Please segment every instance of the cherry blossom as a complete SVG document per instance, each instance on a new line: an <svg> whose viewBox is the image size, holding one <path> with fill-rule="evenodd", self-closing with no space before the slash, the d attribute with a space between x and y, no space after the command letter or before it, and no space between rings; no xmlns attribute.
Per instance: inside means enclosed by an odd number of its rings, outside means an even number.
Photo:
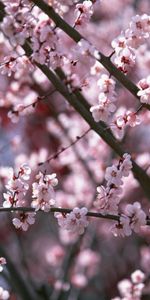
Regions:
<svg viewBox="0 0 150 300"><path fill-rule="evenodd" d="M53 187L54 187L57 185L58 181L56 177L56 174L44 175L43 173L39 172L40 173L36 176L36 180L38 180L32 184L33 193L32 194L32 199L33 197L32 204L31 202L32 207L36 209L36 211L40 209L46 211L44 212L48 212L53 205L55 204L55 200L53 199L54 195L54 191Z"/></svg>
<svg viewBox="0 0 150 300"><path fill-rule="evenodd" d="M81 25L79 26L83 25L82 26L86 24L89 20L91 16L93 13L93 5L92 1L90 1L84 0L82 4L78 4L76 5L75 14L76 15L75 26L78 25L78 26Z"/></svg>
<svg viewBox="0 0 150 300"><path fill-rule="evenodd" d="M146 223L146 216L145 212L141 209L141 204L138 202L136 202L132 204L129 204L126 206L125 213L130 219L130 225L133 231L138 232L140 229L140 227L145 225Z"/></svg>
<svg viewBox="0 0 150 300"><path fill-rule="evenodd" d="M118 170L117 166L111 166L113 167L109 167L106 169L105 176L106 181L107 179L108 185L113 184L116 186L119 186L123 184L122 179L121 181L122 174L120 170Z"/></svg>
<svg viewBox="0 0 150 300"><path fill-rule="evenodd" d="M131 274L131 280L129 279L124 279L118 283L118 289L122 298L115 298L111 300L117 299L124 300L124 299L131 300L139 300L141 299L142 291L145 285L143 282L144 278L145 280L145 275L142 271L138 270L137 270ZM137 280L135 280L135 278L137 279L138 277L139 275L139 281Z"/></svg>
<svg viewBox="0 0 150 300"><path fill-rule="evenodd" d="M111 229L111 230L115 237L122 236L120 237L130 236L132 232L130 225L130 220L129 218L125 216L121 216L119 220Z"/></svg>
<svg viewBox="0 0 150 300"><path fill-rule="evenodd" d="M20 213L18 217L17 218L13 218L13 220L12 221L14 226L18 229L20 228L21 229L24 231L27 231L30 225L31 225L35 223L35 217L36 213Z"/></svg>
<svg viewBox="0 0 150 300"><path fill-rule="evenodd" d="M60 213L55 213L55 217L57 218L59 226L60 226L65 229L70 231L73 233L83 234L85 229L88 225L89 223L86 216L88 211L86 207L82 207L81 209L77 207L75 207L70 214L63 215Z"/></svg>
<svg viewBox="0 0 150 300"><path fill-rule="evenodd" d="M9 179L6 185L7 191L8 189L7 193L3 193L4 198L5 200L3 203L3 207L19 206L20 205L22 206L24 203L24 197L26 194L29 188L29 185L24 181L29 180L31 172L31 171L30 167L26 164L22 164L19 169L15 171L11 170L10 171Z"/></svg>
<svg viewBox="0 0 150 300"><path fill-rule="evenodd" d="M90 110L95 121L96 122L103 121L107 122L108 121L108 117L116 110L116 105L113 103L116 101L115 84L116 84L114 80L110 78L107 74L102 74L98 80L97 83L100 92L98 97L99 103L100 104L91 107Z"/></svg>
<svg viewBox="0 0 150 300"><path fill-rule="evenodd" d="M123 183L123 177L125 177L129 176L130 171L132 168L131 156L129 154L125 153L121 159L120 158L119 162L110 167L106 168L105 175L105 180L107 181L106 188L102 185L98 187L97 188L98 195L97 196L96 200L94 201L94 205L97 209L98 210L105 214L108 213L117 213L118 211L118 207L120 200L120 194L122 193L122 189L121 187ZM125 221L128 222L127 218Z"/></svg>
<svg viewBox="0 0 150 300"><path fill-rule="evenodd" d="M134 284L138 284L143 282L145 279L145 275L141 270L137 270L131 274L131 279Z"/></svg>

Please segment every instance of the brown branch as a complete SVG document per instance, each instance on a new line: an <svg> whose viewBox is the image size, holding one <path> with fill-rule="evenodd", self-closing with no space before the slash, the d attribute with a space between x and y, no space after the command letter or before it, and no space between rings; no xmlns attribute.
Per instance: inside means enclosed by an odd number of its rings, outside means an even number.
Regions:
<svg viewBox="0 0 150 300"><path fill-rule="evenodd" d="M36 212L35 208L29 207L0 207L0 212L32 212ZM97 218L107 219L117 221L121 220L119 215L108 214L104 214L90 211L90 212L87 213L87 216ZM61 212L59 213L67 214L73 211L71 210L73 209L66 208L62 208L52 207L49 212L50 213ZM150 218L147 217L147 224L145 225L150 225ZM39 210L39 212L43 212L44 213L42 210Z"/></svg>

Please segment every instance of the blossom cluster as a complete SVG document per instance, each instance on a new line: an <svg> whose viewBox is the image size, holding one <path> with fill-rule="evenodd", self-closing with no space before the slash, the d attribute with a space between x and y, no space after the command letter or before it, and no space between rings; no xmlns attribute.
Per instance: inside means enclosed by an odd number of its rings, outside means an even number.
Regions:
<svg viewBox="0 0 150 300"><path fill-rule="evenodd" d="M11 168L10 171L10 176L7 184L6 185L7 191L8 189L7 193L3 193L4 198L5 200L3 203L3 207L6 207L23 206L25 201L24 198L29 188L29 187L28 183L26 183L30 178L31 171L30 167L26 164L24 164L20 166L19 170L15 171L14 172Z"/></svg>
<svg viewBox="0 0 150 300"><path fill-rule="evenodd" d="M85 229L88 225L89 223L87 219L87 215L88 211L86 207L82 207L82 208L75 207L70 213L65 214L59 213L55 213L55 217L57 218L59 226L63 228L64 229L68 230L73 233L82 234L83 234Z"/></svg>
<svg viewBox="0 0 150 300"><path fill-rule="evenodd" d="M31 11L31 2L29 1L21 1L21 5L20 6L20 1L16 0L13 1L13 3L7 0L3 0L3 1L5 5L5 10L7 14L4 18L2 23L1 24L1 29L4 33L9 39L11 44L15 46L19 45L23 45L26 39L32 36L34 27L36 22L36 20Z"/></svg>
<svg viewBox="0 0 150 300"><path fill-rule="evenodd" d="M125 110L125 111L121 113L117 113L111 120L110 118L112 113L114 113L116 109L116 107L115 103L117 99L116 100L115 84L116 84L115 80L111 78L106 74L102 74L100 78L98 79L97 83L100 92L98 97L99 101L98 105L91 106L90 110L95 121L96 122L102 121L107 122L114 135L117 139L122 139L124 135L125 129L127 126L134 127L142 122L141 121L139 117L135 111L131 110Z"/></svg>
<svg viewBox="0 0 150 300"><path fill-rule="evenodd" d="M122 236L122 237L126 236L130 236L132 233L132 231L136 232L136 233L140 231L141 227L142 226L146 225L146 215L142 208L141 209L141 204L138 202L133 202L135 203L126 205L125 210L126 211L122 214L121 215L119 221L112 227L112 231L115 236Z"/></svg>
<svg viewBox="0 0 150 300"><path fill-rule="evenodd" d="M118 283L118 289L120 293L121 297L117 297L112 299L113 300L140 300L141 298L143 289L145 285L144 282L145 278L145 274L140 270L135 270L131 275L131 279L124 279Z"/></svg>
<svg viewBox="0 0 150 300"><path fill-rule="evenodd" d="M32 185L32 191L33 189L32 195L33 201L32 199L31 206L37 211L40 209L44 211L45 212L49 212L50 208L55 204L54 195L54 191L53 187L55 187L58 183L58 181L56 177L56 174L54 173L50 175L48 175L44 174L41 172L40 171L36 177L36 183L35 181Z"/></svg>
<svg viewBox="0 0 150 300"><path fill-rule="evenodd" d="M61 64L62 64L61 59L62 61L62 52L58 43L59 43L58 37L56 32L54 28L54 25L50 19L42 21L44 20L38 22L34 29L34 33L31 39L32 45L33 54L32 55L32 60L37 62L41 64L45 64L47 65L55 68Z"/></svg>
<svg viewBox="0 0 150 300"><path fill-rule="evenodd" d="M11 55L7 56L6 55L3 62L0 66L0 70L1 74L5 75L6 74L10 77L14 71L14 73L18 70L23 70L27 72L33 71L34 69L34 67L30 61L30 59L25 55L17 55L17 53L16 52L12 52Z"/></svg>
<svg viewBox="0 0 150 300"><path fill-rule="evenodd" d="M116 107L114 103L116 101L115 84L116 84L115 81L106 74L102 74L98 81L97 82L98 88L99 86L99 91L100 91L98 99L99 99L99 104L91 107L90 110L94 119L96 122L103 121L107 122L109 117L111 113L115 111Z"/></svg>
<svg viewBox="0 0 150 300"><path fill-rule="evenodd" d="M119 69L126 74L131 67L134 66L136 57L136 50L139 46L145 42L145 40L149 38L150 32L150 16L146 14L142 14L144 15L137 15L133 17L132 18L128 29L126 29L124 33L123 31L117 38L112 41L112 46L115 52L115 55L114 62Z"/></svg>
<svg viewBox="0 0 150 300"><path fill-rule="evenodd" d="M41 210L47 213L55 203L54 196L54 186L56 186L58 182L57 178L55 173L51 174L44 174L40 171L36 176L36 181L32 183L32 198L31 207L36 210L32 212L21 211L21 213L17 212L17 217L13 218L12 222L16 228L20 228L25 231L29 228L29 225L34 224L35 221L36 211ZM30 167L26 164L22 164L17 171L10 170L10 177L6 185L7 190L8 189L7 193L3 193L4 199L3 206L4 208L15 207L26 207L26 201L25 197L29 188L29 184L25 182L30 179L31 171Z"/></svg>
<svg viewBox="0 0 150 300"><path fill-rule="evenodd" d="M121 159L117 163L113 164L113 166L106 168L105 176L106 184L106 188L102 185L98 187L97 188L98 195L97 196L96 200L94 201L94 205L98 211L99 211L105 214L110 213L118 213L118 207L120 200L120 195L122 191L121 185L123 184L123 177L127 177L132 167L131 157L129 154L125 153Z"/></svg>

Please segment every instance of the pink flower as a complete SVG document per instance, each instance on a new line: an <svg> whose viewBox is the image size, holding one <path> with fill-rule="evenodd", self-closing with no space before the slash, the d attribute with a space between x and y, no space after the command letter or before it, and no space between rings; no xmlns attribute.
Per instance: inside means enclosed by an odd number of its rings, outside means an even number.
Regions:
<svg viewBox="0 0 150 300"><path fill-rule="evenodd" d="M101 104L93 106L90 108L90 112L91 112L93 117L95 121L96 122L103 121L107 121L108 119L109 113L107 107Z"/></svg>
<svg viewBox="0 0 150 300"><path fill-rule="evenodd" d="M149 36L149 31L150 25L148 25L149 23L150 17L148 15L144 14L140 16L138 15L137 15L133 17L132 16L132 21L130 23L130 28L134 33L135 34L141 36L139 35L144 35L145 38L148 38Z"/></svg>
<svg viewBox="0 0 150 300"><path fill-rule="evenodd" d="M145 275L142 271L138 270L134 271L131 275L131 279L134 284L138 284L143 282L145 279Z"/></svg>
<svg viewBox="0 0 150 300"><path fill-rule="evenodd" d="M120 293L122 297L130 297L132 293L132 282L128 279L123 279L123 280L119 282L118 287Z"/></svg>
<svg viewBox="0 0 150 300"><path fill-rule="evenodd" d="M121 216L119 222L118 222L113 226L111 230L115 237L116 235L116 237L119 236L123 237L127 236L130 236L132 232L131 229L130 224L130 220L129 218L125 216Z"/></svg>
<svg viewBox="0 0 150 300"><path fill-rule="evenodd" d="M26 164L22 164L19 169L14 172L13 170L10 174L10 178L7 183L6 186L7 190L8 189L7 193L3 193L4 198L5 200L3 204L4 207L10 207L14 205L17 206L22 206L24 197L26 194L29 188L29 186L25 181L25 180L29 180L31 171L30 167Z"/></svg>
<svg viewBox="0 0 150 300"><path fill-rule="evenodd" d="M122 35L120 35L116 38L113 40L111 44L115 51L117 55L119 55L121 51L125 48L126 48L126 39L123 33Z"/></svg>
<svg viewBox="0 0 150 300"><path fill-rule="evenodd" d="M141 226L147 225L146 224L146 216L145 212L141 209L141 204L138 202L134 202L133 204L129 204L126 206L125 213L130 219L130 223L131 229L135 231L135 232L139 232Z"/></svg>
<svg viewBox="0 0 150 300"><path fill-rule="evenodd" d="M117 167L113 165L114 166L106 168L105 177L105 178L107 181L109 185L114 184L115 186L119 186L123 184L122 179L121 181L122 173L118 169Z"/></svg>
<svg viewBox="0 0 150 300"><path fill-rule="evenodd" d="M92 16L93 12L93 5L92 1L85 0L82 4L77 4L76 7L75 12L76 16L75 25L84 25L89 21L91 16Z"/></svg>
<svg viewBox="0 0 150 300"><path fill-rule="evenodd" d="M140 124L141 122L140 118L136 113L129 111L126 113L127 125L128 125L132 127L136 127L135 126Z"/></svg>
<svg viewBox="0 0 150 300"><path fill-rule="evenodd" d="M88 225L89 223L87 220L87 216L86 216L88 211L86 207L82 207L81 209L77 207L75 207L71 213L69 213L64 216L60 213L55 213L55 217L57 218L58 222L59 225L63 228L72 232L73 233L83 234L85 229Z"/></svg>
<svg viewBox="0 0 150 300"><path fill-rule="evenodd" d="M148 77L139 81L138 85L140 89L137 94L140 98L141 103L143 103L150 104L150 76L148 76Z"/></svg>
<svg viewBox="0 0 150 300"><path fill-rule="evenodd" d="M24 231L27 231L30 225L34 224L35 222L35 217L36 213L34 212L35 213L28 212L30 213L26 213L22 212L24 213L20 213L18 218L13 218L12 223L13 221L13 224L17 229L20 228Z"/></svg>
<svg viewBox="0 0 150 300"><path fill-rule="evenodd" d="M100 92L107 93L107 96L109 96L109 94L115 95L114 94L116 93L114 92L116 83L114 79L113 81L113 79L108 76L110 75L104 74L103 73L97 82L97 84L100 90Z"/></svg>
<svg viewBox="0 0 150 300"><path fill-rule="evenodd" d="M48 212L53 205L55 204L55 200L53 199L54 193L54 189L52 188L58 184L58 181L55 173L47 175L46 175L42 173L40 171L36 177L37 181L32 184L33 193L32 191L32 196L33 200L31 204L31 206L35 208L36 210L36 211L40 209L46 211L44 212Z"/></svg>

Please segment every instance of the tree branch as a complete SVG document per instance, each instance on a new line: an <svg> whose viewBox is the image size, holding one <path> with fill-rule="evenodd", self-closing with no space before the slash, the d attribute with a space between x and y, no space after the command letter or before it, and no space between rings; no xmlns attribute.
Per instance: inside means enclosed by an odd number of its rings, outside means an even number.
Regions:
<svg viewBox="0 0 150 300"><path fill-rule="evenodd" d="M29 207L0 207L0 212L36 212L35 208ZM97 218L107 219L117 221L121 220L119 215L105 214L95 212L91 212L91 211L87 213L87 216ZM72 209L66 208L62 208L52 207L49 212L49 213L53 213L58 212L65 214L69 213L73 210ZM147 224L145 225L150 225L150 218L147 217ZM44 213L42 210L39 210L39 212L43 212Z"/></svg>

